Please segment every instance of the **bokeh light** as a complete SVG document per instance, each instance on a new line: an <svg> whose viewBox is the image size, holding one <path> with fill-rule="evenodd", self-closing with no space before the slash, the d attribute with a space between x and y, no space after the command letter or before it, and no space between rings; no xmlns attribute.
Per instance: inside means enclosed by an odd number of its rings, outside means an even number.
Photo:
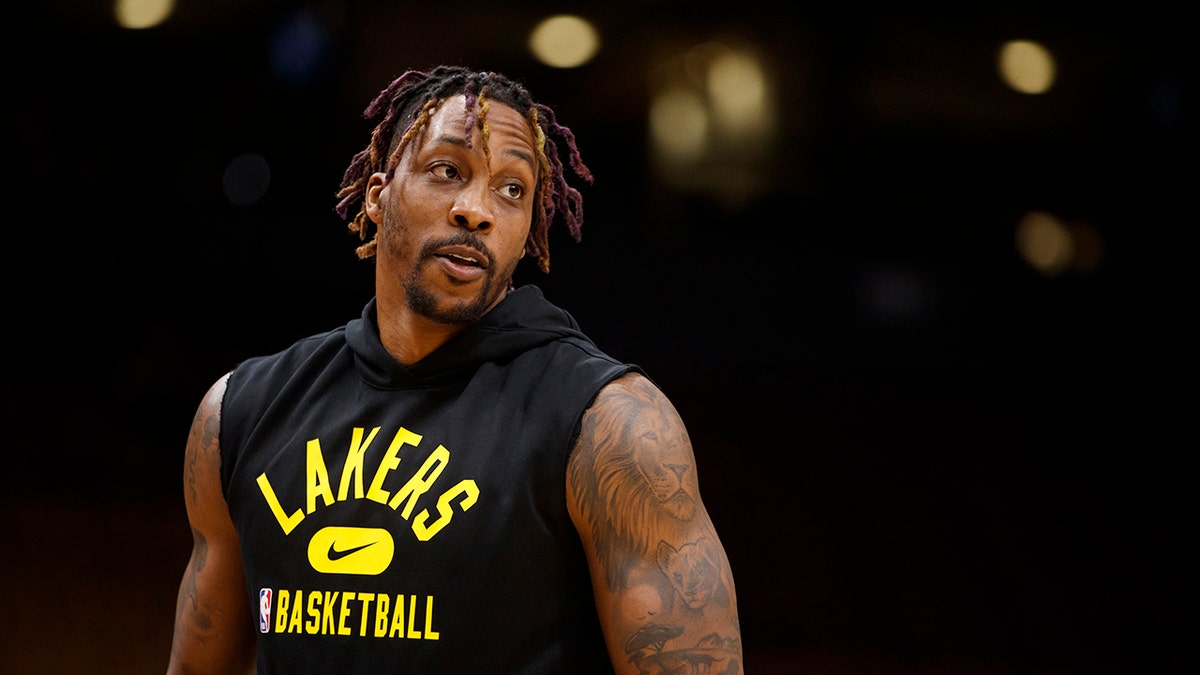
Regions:
<svg viewBox="0 0 1200 675"><path fill-rule="evenodd" d="M270 182L271 173L268 161L259 153L245 153L238 156L228 163L224 171L222 181L224 193L229 202L240 207L252 206L257 203L266 195Z"/></svg>
<svg viewBox="0 0 1200 675"><path fill-rule="evenodd" d="M1000 50L998 58L998 70L1004 82L1017 91L1028 94L1041 94L1046 92L1054 85L1056 77L1055 61L1051 53L1039 43L1028 40L1014 40L1005 43Z"/></svg>
<svg viewBox="0 0 1200 675"><path fill-rule="evenodd" d="M572 15L557 15L541 21L534 29L529 39L529 47L534 56L547 65L558 68L572 68L580 66L591 60L598 51L600 44L599 36L595 28L583 18Z"/></svg>
<svg viewBox="0 0 1200 675"><path fill-rule="evenodd" d="M166 21L174 11L174 0L117 0L114 4L114 15L117 22L121 27L129 29L143 29L155 27Z"/></svg>

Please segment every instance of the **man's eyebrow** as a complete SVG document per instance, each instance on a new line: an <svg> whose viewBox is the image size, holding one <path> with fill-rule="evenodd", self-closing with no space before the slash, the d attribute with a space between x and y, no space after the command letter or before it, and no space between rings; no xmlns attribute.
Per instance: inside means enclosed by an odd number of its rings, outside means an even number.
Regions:
<svg viewBox="0 0 1200 675"><path fill-rule="evenodd" d="M537 170L537 165L531 154L517 148L512 148L505 150L503 154L523 161L529 164L536 174Z"/></svg>
<svg viewBox="0 0 1200 675"><path fill-rule="evenodd" d="M510 148L505 150L502 154L522 161L529 164L536 174L537 164L531 154L517 148ZM451 135L443 135L433 140L433 143L445 143L466 149L468 146L466 140L462 137Z"/></svg>
<svg viewBox="0 0 1200 675"><path fill-rule="evenodd" d="M464 148L468 148L466 140L461 137L448 135L444 135L434 140L434 143L447 143Z"/></svg>

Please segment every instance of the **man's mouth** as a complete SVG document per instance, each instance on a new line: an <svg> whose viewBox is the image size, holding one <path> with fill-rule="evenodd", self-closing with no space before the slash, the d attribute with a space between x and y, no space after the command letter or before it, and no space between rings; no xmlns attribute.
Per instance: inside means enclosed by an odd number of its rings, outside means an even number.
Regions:
<svg viewBox="0 0 1200 675"><path fill-rule="evenodd" d="M489 265L489 259L484 253L472 247L463 245L454 245L440 248L434 251L433 255L444 259L454 265L487 269Z"/></svg>
<svg viewBox="0 0 1200 675"><path fill-rule="evenodd" d="M440 256L457 264L469 266L483 267L479 260L473 257L467 257L454 254L439 254Z"/></svg>

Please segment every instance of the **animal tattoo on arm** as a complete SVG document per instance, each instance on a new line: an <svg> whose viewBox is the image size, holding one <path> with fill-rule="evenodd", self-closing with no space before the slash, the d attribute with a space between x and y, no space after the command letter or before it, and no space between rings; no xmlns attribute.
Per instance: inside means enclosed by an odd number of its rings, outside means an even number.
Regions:
<svg viewBox="0 0 1200 675"><path fill-rule="evenodd" d="M569 465L568 483L578 510L590 530L589 545L602 573L610 602L601 604L602 617L623 636L625 656L643 673L674 672L741 673L741 645L734 588L728 561L700 497L691 442L676 409L655 385L642 376L626 376L605 388L584 418L580 435Z"/></svg>

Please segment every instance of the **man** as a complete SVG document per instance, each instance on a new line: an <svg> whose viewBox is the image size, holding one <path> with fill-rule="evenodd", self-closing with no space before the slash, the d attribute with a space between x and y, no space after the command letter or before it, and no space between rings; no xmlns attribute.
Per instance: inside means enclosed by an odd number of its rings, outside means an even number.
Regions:
<svg viewBox="0 0 1200 675"><path fill-rule="evenodd" d="M727 557L698 493L693 452L684 425L670 402L637 366L616 361L594 346L568 313L548 302L535 285L512 287L513 270L526 254L549 272L548 226L560 217L578 240L582 214L580 193L567 184L559 143L575 176L590 181L571 132L518 83L494 73L442 66L427 73L407 72L382 91L364 114L379 121L366 148L355 155L344 176L338 211L360 237L359 257L375 259L375 294L355 321L299 341L278 354L246 360L215 382L201 402L187 442L183 489L195 544L180 585L169 673L281 672L544 673L743 672L736 595Z"/></svg>

